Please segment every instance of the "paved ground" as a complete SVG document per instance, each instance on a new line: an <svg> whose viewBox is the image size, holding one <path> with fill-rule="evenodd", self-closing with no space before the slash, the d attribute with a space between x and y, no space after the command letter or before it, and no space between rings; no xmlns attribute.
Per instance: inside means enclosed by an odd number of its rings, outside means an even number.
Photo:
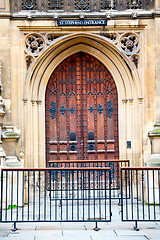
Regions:
<svg viewBox="0 0 160 240"><path fill-rule="evenodd" d="M12 229L12 223L0 223L0 239L3 240L63 240L145 240L149 239L154 240L160 240L160 223L156 222L142 222L138 224L140 231L136 231L133 229L134 223L130 222L122 222L120 218L120 208L117 204L116 201L112 207L112 211L113 215L112 218L112 222L108 223L99 223L98 227L102 229L98 231L93 231L94 223L17 223L18 230L16 232L12 232L11 227Z"/></svg>

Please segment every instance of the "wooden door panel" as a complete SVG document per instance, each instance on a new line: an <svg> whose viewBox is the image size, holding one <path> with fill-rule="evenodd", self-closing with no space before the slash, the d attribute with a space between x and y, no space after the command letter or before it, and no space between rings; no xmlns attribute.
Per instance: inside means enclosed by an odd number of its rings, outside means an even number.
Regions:
<svg viewBox="0 0 160 240"><path fill-rule="evenodd" d="M118 141L118 99L116 85L110 73L104 65L96 59L88 54L80 52L69 57L60 64L52 74L46 88L46 145L47 165L50 160L54 159L109 159L118 158L119 154Z"/></svg>

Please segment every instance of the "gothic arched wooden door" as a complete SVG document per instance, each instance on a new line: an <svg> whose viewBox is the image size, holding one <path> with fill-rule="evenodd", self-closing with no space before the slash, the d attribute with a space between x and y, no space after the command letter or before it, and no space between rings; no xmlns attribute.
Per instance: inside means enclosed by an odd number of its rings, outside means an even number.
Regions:
<svg viewBox="0 0 160 240"><path fill-rule="evenodd" d="M98 60L92 56L82 52L80 52L65 59L54 71L51 76L47 85L45 98L46 120L46 147L47 167L50 160L95 159L118 159L119 155L118 130L118 97L115 83L110 73L104 65Z"/></svg>

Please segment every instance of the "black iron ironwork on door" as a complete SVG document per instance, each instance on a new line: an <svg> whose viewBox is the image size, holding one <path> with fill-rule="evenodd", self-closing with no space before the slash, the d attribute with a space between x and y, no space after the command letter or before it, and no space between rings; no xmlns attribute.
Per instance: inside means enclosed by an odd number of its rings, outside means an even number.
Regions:
<svg viewBox="0 0 160 240"><path fill-rule="evenodd" d="M46 144L47 166L49 166L48 162L52 160L95 159L118 159L119 155L118 136L118 98L116 86L112 76L106 67L98 60L92 56L82 52L80 52L69 57L58 66L52 74L47 85L45 98L46 104Z"/></svg>

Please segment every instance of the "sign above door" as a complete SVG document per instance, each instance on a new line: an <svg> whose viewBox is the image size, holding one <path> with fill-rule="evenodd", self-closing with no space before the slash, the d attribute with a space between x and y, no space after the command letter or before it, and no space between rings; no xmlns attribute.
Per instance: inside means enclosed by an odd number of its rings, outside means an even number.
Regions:
<svg viewBox="0 0 160 240"><path fill-rule="evenodd" d="M107 21L106 19L94 20L84 20L80 19L82 20L57 20L57 25L60 26L102 26L107 25Z"/></svg>

